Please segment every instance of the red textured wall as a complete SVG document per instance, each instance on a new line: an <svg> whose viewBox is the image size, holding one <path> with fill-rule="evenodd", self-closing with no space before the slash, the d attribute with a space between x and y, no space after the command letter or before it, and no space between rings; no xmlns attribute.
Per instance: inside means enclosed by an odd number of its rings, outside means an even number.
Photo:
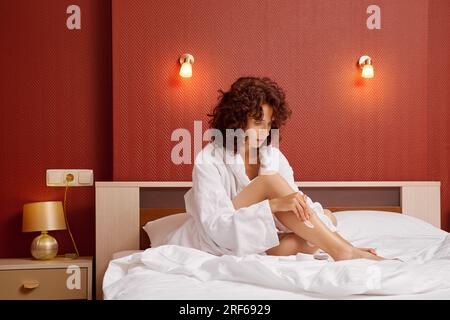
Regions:
<svg viewBox="0 0 450 320"><path fill-rule="evenodd" d="M0 4L0 133L0 257L25 257L30 255L29 246L36 233L21 233L22 206L25 202L63 199L64 188L50 188L45 186L45 171L50 168L93 168L96 180L111 180L112 176L111 51L111 29L110 0L81 0L75 1L81 8L81 30L70 31L66 27L66 8L75 2L59 0L34 1L2 0ZM94 187L70 189L68 197L68 212L72 230L82 255L93 255L95 247ZM65 231L52 232L60 243L60 253L73 252L69 236Z"/></svg>
<svg viewBox="0 0 450 320"><path fill-rule="evenodd" d="M428 56L428 123L428 178L441 181L441 210L442 225L450 232L450 1L446 0L429 0L429 19Z"/></svg>
<svg viewBox="0 0 450 320"><path fill-rule="evenodd" d="M185 1L181 7L177 1L158 1L76 0L82 10L82 30L69 31L65 26L67 6L75 3L64 0L26 1L22 0L2 0L0 4L0 169L0 258L29 256L29 245L35 234L21 234L21 213L23 202L62 199L63 189L45 187L45 170L49 168L92 168L97 180L190 180L191 165L176 166L170 163L170 152L175 143L170 141L172 129L182 127L192 130L194 120L206 120L206 114L215 103L218 89L226 89L237 77L250 74L271 76L285 88L294 114L285 131L281 146L294 168L297 180L440 180L442 184L442 222L445 229L450 230L449 164L450 160L450 78L450 2L446 0L417 0L375 1L382 9L382 30L370 31L365 27L367 1L300 0L280 1L235 1L233 6L223 1ZM69 218L82 255L94 255L94 187L70 189L69 198ZM353 65L363 52L373 56L376 79L361 81ZM177 57L184 52L191 52L196 57L193 79L179 79ZM73 250L66 232L54 232L63 253Z"/></svg>
<svg viewBox="0 0 450 320"><path fill-rule="evenodd" d="M448 160L448 84L448 72L440 73L439 64L431 64L430 57L448 58L448 39L443 50L436 47L438 39L449 38L449 29L439 30L432 15L439 14L444 23L449 20L448 2L420 0L375 1L381 7L382 30L368 30L366 26L366 9L373 1L296 0L282 1L234 1L232 7L227 1L184 1L182 6L175 0L152 2L140 0L128 1L113 0L113 121L114 125L113 170L114 180L190 180L192 165L174 165L170 158L172 147L177 143L170 140L172 130L181 127L193 130L193 120L203 120L206 129L206 115L215 103L218 89L227 89L236 78L245 75L269 76L284 87L294 114L284 131L281 146L293 166L296 179L312 181L337 180L441 180L443 184L443 226L449 229ZM375 79L361 80L355 65L357 58L367 53L374 59ZM178 75L177 57L187 51L195 56L192 79L181 79ZM435 78L441 84L434 89L430 89ZM434 46L428 51L428 40Z"/></svg>

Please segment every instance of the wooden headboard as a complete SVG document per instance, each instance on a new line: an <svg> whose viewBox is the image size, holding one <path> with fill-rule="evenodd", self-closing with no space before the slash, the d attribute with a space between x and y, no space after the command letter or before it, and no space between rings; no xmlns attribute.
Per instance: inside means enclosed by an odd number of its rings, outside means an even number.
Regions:
<svg viewBox="0 0 450 320"><path fill-rule="evenodd" d="M145 223L172 214L185 212L183 199L178 199L177 205L173 195L163 200L164 206L149 204L145 199L152 190L158 190L155 198L161 198L161 194L166 190L179 190L181 195L191 187L192 182L96 182L96 254L95 259L96 281L96 299L102 299L102 279L114 252L148 248L149 244L148 238L142 228ZM297 182L298 187L314 200L319 202L326 208L334 212L348 210L366 210L389 211L410 215L424 220L440 228L440 181L351 181L349 182ZM384 197L381 191L389 188L389 195ZM363 191L366 198L362 197Z"/></svg>

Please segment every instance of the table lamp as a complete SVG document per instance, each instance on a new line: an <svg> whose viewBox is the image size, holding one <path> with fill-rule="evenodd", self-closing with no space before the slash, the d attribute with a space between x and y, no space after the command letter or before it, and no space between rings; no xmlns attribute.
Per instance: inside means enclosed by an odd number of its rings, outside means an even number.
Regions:
<svg viewBox="0 0 450 320"><path fill-rule="evenodd" d="M34 232L39 231L42 233L34 239L31 245L31 253L34 258L40 260L46 260L54 258L58 252L58 244L55 238L48 234L48 231L55 230L65 230L66 226L62 202L60 201L46 201L42 202L38 202L28 203L23 206L23 217L22 232Z"/></svg>

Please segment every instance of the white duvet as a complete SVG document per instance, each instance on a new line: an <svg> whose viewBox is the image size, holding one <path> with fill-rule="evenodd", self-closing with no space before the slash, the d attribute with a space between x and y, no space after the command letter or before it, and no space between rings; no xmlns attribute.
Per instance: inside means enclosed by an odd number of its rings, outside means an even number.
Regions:
<svg viewBox="0 0 450 320"><path fill-rule="evenodd" d="M379 254L388 258L398 258L403 261L394 260L376 261L363 259L335 262L331 260L315 260L312 256L300 254L296 256L280 257L253 254L239 257L229 255L217 256L195 249L173 245L167 245L153 248L118 259L112 260L104 278L103 289L105 299L147 299L151 296L152 282L156 279L170 278L173 286L174 279L179 279L181 289L183 279L194 280L198 283L207 283L219 280L225 283L235 283L237 287L249 283L255 288L279 290L292 293L315 294L319 296L335 298L357 295L411 295L430 292L442 289L450 289L450 234L428 225L419 229L427 231L419 234L399 232L395 235L383 234L376 238L370 237L361 237L356 227L347 232L344 224L343 232L349 234L343 234L357 246L369 246L376 247ZM408 222L415 221L408 217L403 218L403 226L408 226ZM180 298L175 295L173 299ZM352 223L357 226L357 221Z"/></svg>

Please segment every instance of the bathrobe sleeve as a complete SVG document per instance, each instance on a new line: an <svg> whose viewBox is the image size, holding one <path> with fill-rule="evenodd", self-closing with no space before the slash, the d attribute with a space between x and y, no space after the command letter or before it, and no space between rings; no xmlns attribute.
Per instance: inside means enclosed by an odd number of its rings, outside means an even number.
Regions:
<svg viewBox="0 0 450 320"><path fill-rule="evenodd" d="M215 164L205 163L194 164L193 173L193 184L192 201L187 201L187 210L194 214L199 221L204 232L208 238L212 240L214 244L230 254L241 256L248 254L261 253L279 244L276 227L269 204L268 200L263 201L246 207L235 210L232 201L227 193L218 168Z"/></svg>

